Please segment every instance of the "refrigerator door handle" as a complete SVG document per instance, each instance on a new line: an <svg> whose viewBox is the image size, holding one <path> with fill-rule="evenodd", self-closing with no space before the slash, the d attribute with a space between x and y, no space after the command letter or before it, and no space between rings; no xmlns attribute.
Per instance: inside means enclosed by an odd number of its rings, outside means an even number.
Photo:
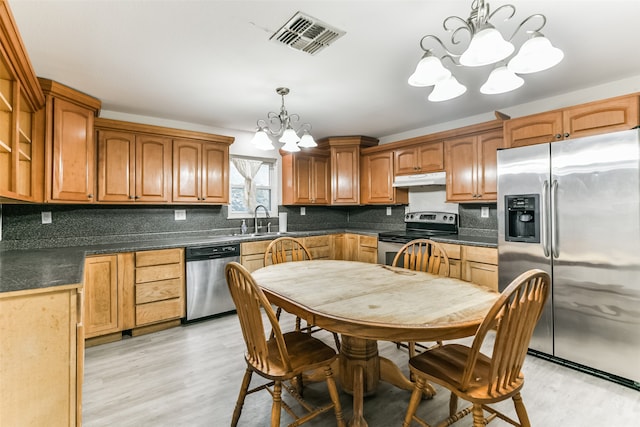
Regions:
<svg viewBox="0 0 640 427"><path fill-rule="evenodd" d="M551 241L553 258L559 258L558 230L557 203L558 181L554 179L551 188L551 233L552 237Z"/></svg>
<svg viewBox="0 0 640 427"><path fill-rule="evenodd" d="M549 248L549 239L548 216L550 215L547 204L548 199L549 183L547 180L545 180L542 187L541 208L541 232L542 242L541 242L545 258L548 258L550 253Z"/></svg>

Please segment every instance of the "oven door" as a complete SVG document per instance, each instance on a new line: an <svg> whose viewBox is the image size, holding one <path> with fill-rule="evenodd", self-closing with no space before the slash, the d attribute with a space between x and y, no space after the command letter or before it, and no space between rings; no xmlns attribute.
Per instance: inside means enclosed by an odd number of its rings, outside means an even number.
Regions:
<svg viewBox="0 0 640 427"><path fill-rule="evenodd" d="M391 265L394 258L397 253L404 244L403 242L391 242L382 240L378 240L378 264Z"/></svg>

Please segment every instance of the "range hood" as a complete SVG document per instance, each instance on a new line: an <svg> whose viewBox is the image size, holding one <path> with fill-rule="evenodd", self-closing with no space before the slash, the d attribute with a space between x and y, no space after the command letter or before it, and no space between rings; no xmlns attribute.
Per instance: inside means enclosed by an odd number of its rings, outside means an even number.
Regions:
<svg viewBox="0 0 640 427"><path fill-rule="evenodd" d="M393 183L393 187L402 187L425 186L444 186L446 182L446 172L435 172L433 173L429 173L409 175L404 175L396 176Z"/></svg>

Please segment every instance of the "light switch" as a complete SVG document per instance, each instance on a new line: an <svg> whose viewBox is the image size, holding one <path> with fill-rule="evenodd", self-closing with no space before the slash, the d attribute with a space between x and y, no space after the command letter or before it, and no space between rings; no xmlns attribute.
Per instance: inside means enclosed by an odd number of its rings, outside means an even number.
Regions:
<svg viewBox="0 0 640 427"><path fill-rule="evenodd" d="M484 206L482 207L481 208L481 217L484 218L488 218L489 216L489 207Z"/></svg>
<svg viewBox="0 0 640 427"><path fill-rule="evenodd" d="M51 224L52 222L52 215L50 211L43 211L42 213L41 211L42 223L43 224Z"/></svg>
<svg viewBox="0 0 640 427"><path fill-rule="evenodd" d="M176 221L182 220L186 220L186 210L182 209L183 210L175 210L174 212L174 216Z"/></svg>
<svg viewBox="0 0 640 427"><path fill-rule="evenodd" d="M302 216L306 215L306 207L301 207L300 210L300 215Z"/></svg>
<svg viewBox="0 0 640 427"><path fill-rule="evenodd" d="M390 207L386 207L386 214L387 216L391 216L392 214L392 208Z"/></svg>

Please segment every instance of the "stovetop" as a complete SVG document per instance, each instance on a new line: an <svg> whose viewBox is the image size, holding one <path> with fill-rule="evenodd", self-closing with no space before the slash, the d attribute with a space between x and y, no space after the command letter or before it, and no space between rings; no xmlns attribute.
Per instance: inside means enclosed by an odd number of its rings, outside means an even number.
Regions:
<svg viewBox="0 0 640 427"><path fill-rule="evenodd" d="M405 229L401 230L384 232L379 234L380 241L395 242L407 242L414 239L421 238L427 238L435 236L456 235L458 231L458 216L454 213L430 211L424 211L420 212L412 212L405 214Z"/></svg>

